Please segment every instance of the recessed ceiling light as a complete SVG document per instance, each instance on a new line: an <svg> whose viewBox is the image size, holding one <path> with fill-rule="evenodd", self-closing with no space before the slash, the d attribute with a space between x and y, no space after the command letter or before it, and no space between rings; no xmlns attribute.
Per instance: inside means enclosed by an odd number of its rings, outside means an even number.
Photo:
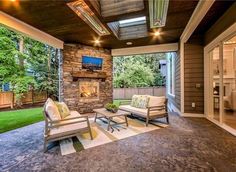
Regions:
<svg viewBox="0 0 236 172"><path fill-rule="evenodd" d="M134 43L130 42L126 42L127 45L132 45Z"/></svg>
<svg viewBox="0 0 236 172"><path fill-rule="evenodd" d="M154 34L154 36L159 36L160 34L160 32L159 31L155 31Z"/></svg>
<svg viewBox="0 0 236 172"><path fill-rule="evenodd" d="M100 40L97 39L93 42L96 44L100 44Z"/></svg>

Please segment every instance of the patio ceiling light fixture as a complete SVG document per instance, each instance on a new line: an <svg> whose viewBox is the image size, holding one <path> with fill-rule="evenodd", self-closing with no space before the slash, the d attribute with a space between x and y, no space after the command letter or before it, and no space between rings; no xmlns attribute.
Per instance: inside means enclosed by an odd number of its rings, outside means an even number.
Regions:
<svg viewBox="0 0 236 172"><path fill-rule="evenodd" d="M159 31L155 31L154 34L154 36L159 36L160 34L160 32Z"/></svg>
<svg viewBox="0 0 236 172"><path fill-rule="evenodd" d="M149 0L149 8L150 22L150 26L151 28L164 27L166 22L167 12L168 10L169 0Z"/></svg>
<svg viewBox="0 0 236 172"><path fill-rule="evenodd" d="M100 40L97 39L93 42L96 44L100 44Z"/></svg>
<svg viewBox="0 0 236 172"><path fill-rule="evenodd" d="M99 36L109 35L110 33L102 23L97 17L94 13L85 2L84 0L79 0L72 2L66 4L75 12L75 13L91 27Z"/></svg>

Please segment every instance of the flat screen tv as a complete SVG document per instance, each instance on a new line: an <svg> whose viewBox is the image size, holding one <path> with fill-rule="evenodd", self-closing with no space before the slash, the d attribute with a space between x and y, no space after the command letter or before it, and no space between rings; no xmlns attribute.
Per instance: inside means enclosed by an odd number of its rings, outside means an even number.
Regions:
<svg viewBox="0 0 236 172"><path fill-rule="evenodd" d="M91 71L98 70L102 70L103 60L102 58L99 58L87 56L82 56L82 69L86 69Z"/></svg>

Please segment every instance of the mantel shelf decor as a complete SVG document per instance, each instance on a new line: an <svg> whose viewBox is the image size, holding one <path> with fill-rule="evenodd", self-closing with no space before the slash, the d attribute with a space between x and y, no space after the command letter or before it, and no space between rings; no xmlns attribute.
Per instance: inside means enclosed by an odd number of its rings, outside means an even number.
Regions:
<svg viewBox="0 0 236 172"><path fill-rule="evenodd" d="M76 81L80 78L85 78L98 79L102 79L102 81L106 81L105 80L107 77L106 73L104 72L84 71L80 71L78 72L74 72L72 73L73 81Z"/></svg>

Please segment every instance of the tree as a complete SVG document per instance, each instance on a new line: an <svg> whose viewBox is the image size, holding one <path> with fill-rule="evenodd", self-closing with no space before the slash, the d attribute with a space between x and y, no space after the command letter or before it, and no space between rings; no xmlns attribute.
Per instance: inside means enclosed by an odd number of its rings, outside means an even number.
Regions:
<svg viewBox="0 0 236 172"><path fill-rule="evenodd" d="M21 99L24 95L31 88L42 91L47 91L48 94L54 96L52 97L57 97L58 79L58 66L57 49L54 48L47 45L31 39L22 35L9 30L4 27L0 27L0 82L5 83L11 83L11 89L14 93L16 97L16 101L19 106L21 106Z"/></svg>
<svg viewBox="0 0 236 172"><path fill-rule="evenodd" d="M119 88L126 87L130 87L157 86L161 86L165 84L165 79L160 72L159 61L163 59L166 59L166 54L164 53L158 53L156 54L150 54L140 55L128 56L114 57L113 60L113 67L114 87ZM150 73L153 77L153 80L151 79L152 82L149 82L149 78L145 79L146 78L142 78L142 76L147 76L148 78ZM132 71L136 71L136 72L132 74ZM134 84L133 84L129 82L134 82ZM138 77L140 77L140 81L139 79ZM139 69L139 71L136 70Z"/></svg>
<svg viewBox="0 0 236 172"><path fill-rule="evenodd" d="M124 65L127 67L126 71L120 74L119 76L115 77L114 78L114 87L117 88L122 88L135 87L139 87L152 86L154 81L154 78L152 70L139 62L135 62L137 63L129 64Z"/></svg>
<svg viewBox="0 0 236 172"><path fill-rule="evenodd" d="M25 58L25 54L18 48L18 43L21 38L22 40L22 36L11 31L3 27L0 27L0 77L2 82L5 83L11 83L11 88L14 93L15 93L16 97L16 102L18 106L21 106L21 99L24 94L24 93L28 91L30 85L34 85L35 83L33 77L27 76L25 74L25 69L22 62Z"/></svg>
<svg viewBox="0 0 236 172"><path fill-rule="evenodd" d="M57 89L58 91L58 58L57 53L58 51L54 48L26 37L25 42L25 52L27 56L26 60L28 64L28 69L32 76L33 75L37 83L37 87L35 89L39 90L40 91L45 91L47 92L49 96L56 97L58 96Z"/></svg>

